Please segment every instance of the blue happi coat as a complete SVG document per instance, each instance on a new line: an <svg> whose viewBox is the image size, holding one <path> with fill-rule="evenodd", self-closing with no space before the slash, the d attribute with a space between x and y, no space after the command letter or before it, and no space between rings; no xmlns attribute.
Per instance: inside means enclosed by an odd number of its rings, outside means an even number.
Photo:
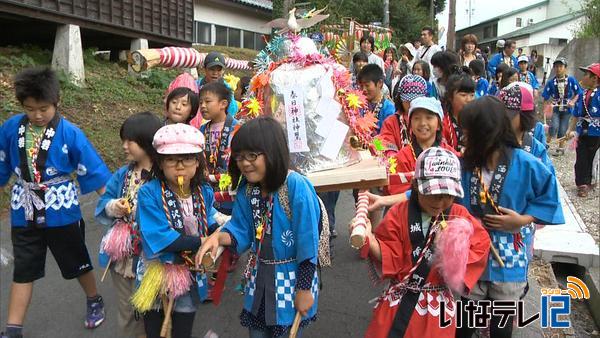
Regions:
<svg viewBox="0 0 600 338"><path fill-rule="evenodd" d="M288 263L275 265L275 277L274 281L276 293L276 317L277 325L289 326L293 323L296 311L294 305L296 276L298 264L306 260L316 265L318 257L318 250L320 209L315 190L306 177L292 171L288 176L287 181L288 192L291 214L291 221L288 217L280 201L279 192L275 193L273 200L273 210L272 239L273 255L275 260L296 259ZM244 180L238 188L231 219L221 231L225 231L231 234L237 243L237 253L241 254L250 249L256 252L257 246L256 233L249 196L247 192L248 183ZM246 286L244 304L244 310L251 312L254 301L255 279L261 263L257 263ZM314 304L308 313L307 318L311 318L317 313L318 295L318 278L315 270L311 289L314 300ZM262 299L256 299L259 303Z"/></svg>
<svg viewBox="0 0 600 338"><path fill-rule="evenodd" d="M538 140L544 147L547 147L547 144L545 130L544 124L538 121L535 126L533 130L533 135L534 139Z"/></svg>
<svg viewBox="0 0 600 338"><path fill-rule="evenodd" d="M567 76L563 100L562 102L558 102L560 98L558 88L558 81L556 76L548 80L543 90L542 94L543 100L551 100L556 101L556 104L560 104L564 105L566 111L573 115L574 107L567 107L567 102L577 95L581 96L583 94L583 90L575 78L571 76ZM552 111L557 112L559 107L554 107Z"/></svg>
<svg viewBox="0 0 600 338"><path fill-rule="evenodd" d="M514 149L511 161L508 165L508 172L505 179L503 188L499 198L498 205L513 210L522 215L526 214L535 218L535 223L544 225L563 224L564 218L558 192L556 178L544 164L530 154L521 149ZM488 260L488 265L480 280L503 282L526 282L529 260L528 253L532 244L533 226L529 225L520 228L524 246L516 250L512 233L491 230L489 231L492 242L505 264L505 268L501 268L490 252ZM462 183L465 194L460 202L472 213L471 198L479 198L472 193L471 188L480 181L468 170L463 170Z"/></svg>
<svg viewBox="0 0 600 338"><path fill-rule="evenodd" d="M172 252L164 252L162 251L182 235L171 226L163 205L163 198L160 180L155 179L141 186L138 193L138 206L136 218L141 233L142 251L144 264L148 264L152 260L158 260L163 263L173 263L178 255ZM215 218L216 210L213 206L214 202L214 194L212 188L207 184L201 185L201 191L205 202L209 233L211 233L218 227ZM206 274L197 272L196 277L198 284L197 291L201 301L206 299L208 295L208 287ZM176 300L175 309L177 310L181 302L189 298L184 295Z"/></svg>
<svg viewBox="0 0 600 338"><path fill-rule="evenodd" d="M577 124L577 133L582 136L583 130L583 121L587 120L589 124L588 127L588 136L600 137L600 91L598 90L599 86L580 95L573 113L574 116L579 118ZM588 92L590 99L588 103L585 103L585 98Z"/></svg>
<svg viewBox="0 0 600 338"><path fill-rule="evenodd" d="M54 132L54 136L48 150L48 155L41 179L42 183L57 178L70 175L75 172L81 193L86 194L102 188L111 177L111 173L90 142L79 128L61 116L55 130L46 129L46 132ZM19 178L12 188L11 205L11 226L16 227L25 227L27 223L24 210L23 187L19 180L22 176L20 167L19 144L20 138L24 143L25 128L19 128L22 119L27 117L23 113L10 118L0 126L0 186L5 185L13 173ZM50 227L59 227L78 222L82 217L78 198L77 185L71 179L67 181L49 186L45 193L45 226Z"/></svg>
<svg viewBox="0 0 600 338"><path fill-rule="evenodd" d="M109 227L113 225L115 218L111 217L106 214L105 207L111 200L123 198L122 192L125 178L130 167L130 165L124 165L115 172L106 185L106 192L100 197L96 206L94 215L96 220L101 224ZM99 252L99 265L102 267L106 267L110 259L110 257L101 249Z"/></svg>

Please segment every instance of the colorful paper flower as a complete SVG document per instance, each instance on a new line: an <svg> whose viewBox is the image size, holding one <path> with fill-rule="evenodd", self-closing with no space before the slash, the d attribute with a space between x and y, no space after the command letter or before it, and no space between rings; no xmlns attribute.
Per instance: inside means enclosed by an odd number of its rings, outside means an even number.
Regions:
<svg viewBox="0 0 600 338"><path fill-rule="evenodd" d="M219 181L218 186L219 184L219 190L221 191L225 191L229 190L230 186L231 186L232 182L231 176L227 174L222 174Z"/></svg>
<svg viewBox="0 0 600 338"><path fill-rule="evenodd" d="M257 117L261 112L262 111L260 102L255 98L251 98L246 105L246 107L248 110L248 115L251 117Z"/></svg>
<svg viewBox="0 0 600 338"><path fill-rule="evenodd" d="M389 165L389 173L392 174L396 174L397 161L395 157L391 157L388 159Z"/></svg>

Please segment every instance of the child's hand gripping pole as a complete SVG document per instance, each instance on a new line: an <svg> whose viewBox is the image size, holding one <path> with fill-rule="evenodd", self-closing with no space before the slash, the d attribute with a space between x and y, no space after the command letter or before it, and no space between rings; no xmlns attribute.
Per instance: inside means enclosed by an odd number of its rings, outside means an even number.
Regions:
<svg viewBox="0 0 600 338"><path fill-rule="evenodd" d="M356 210L354 227L351 232L350 241L351 246L356 249L360 249L365 243L366 231L366 224L368 216L368 212L369 198L366 191L361 191L358 195L358 200Z"/></svg>
<svg viewBox="0 0 600 338"><path fill-rule="evenodd" d="M299 311L297 311L295 316L294 321L290 329L290 333L289 338L296 338L298 332L299 326L301 322L301 317L302 317Z"/></svg>

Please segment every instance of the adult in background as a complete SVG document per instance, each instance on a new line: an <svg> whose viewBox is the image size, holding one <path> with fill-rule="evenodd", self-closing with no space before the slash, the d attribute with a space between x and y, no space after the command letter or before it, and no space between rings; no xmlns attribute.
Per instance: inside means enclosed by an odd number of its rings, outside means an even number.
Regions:
<svg viewBox="0 0 600 338"><path fill-rule="evenodd" d="M537 76L536 70L537 71L538 54L537 50L533 49L529 57L528 71L532 73L533 73L534 76Z"/></svg>
<svg viewBox="0 0 600 338"><path fill-rule="evenodd" d="M518 70L518 63L517 58L513 55L515 51L516 47L516 42L511 40L507 40L504 45L502 52L495 54L489 61L487 69L489 76L494 76L496 72L496 68L499 64L504 63L510 67L514 68Z"/></svg>
<svg viewBox="0 0 600 338"><path fill-rule="evenodd" d="M400 53L401 57L400 62L400 68L402 71L405 67L407 71L403 71L403 75L411 74L412 68L414 64L417 60L416 57L417 53L417 49L413 45L413 44L409 42L400 46Z"/></svg>
<svg viewBox="0 0 600 338"><path fill-rule="evenodd" d="M477 37L473 34L466 34L461 41L461 50L459 55L460 59L460 65L464 66L469 67L471 61L478 59L482 59L482 56L477 54L476 50L478 41Z"/></svg>
<svg viewBox="0 0 600 338"><path fill-rule="evenodd" d="M417 60L422 60L428 62L431 66L431 60L433 55L442 50L438 45L434 43L433 38L434 33L431 27L426 26L422 28L421 35L421 39L422 45L417 52Z"/></svg>
<svg viewBox="0 0 600 338"><path fill-rule="evenodd" d="M431 60L433 78L433 83L434 83L439 97L441 98L445 97L446 83L450 75L456 72L460 69L459 62L459 57L455 52L451 51L443 51L437 53L433 56Z"/></svg>
<svg viewBox="0 0 600 338"><path fill-rule="evenodd" d="M375 64L379 66L384 72L385 70L384 63L383 59L374 53L375 44L373 36L363 36L360 41L360 50L368 56L369 64Z"/></svg>

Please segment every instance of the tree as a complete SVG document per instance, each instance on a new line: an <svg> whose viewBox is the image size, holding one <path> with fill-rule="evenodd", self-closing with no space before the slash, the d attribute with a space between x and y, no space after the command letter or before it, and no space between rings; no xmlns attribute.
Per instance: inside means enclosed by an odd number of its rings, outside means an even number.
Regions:
<svg viewBox="0 0 600 338"><path fill-rule="evenodd" d="M390 22L389 27L394 30L393 41L396 46L413 40L419 38L422 27L431 25L429 18L429 8L430 0L389 0ZM328 5L327 13L330 14L330 18L324 23L331 24L340 23L340 19L347 17L352 18L361 23L366 24L373 22L382 22L383 18L383 0L363 0L359 1L349 0L311 0L311 5L316 8L321 8ZM442 10L445 4L445 0L434 0L434 7L441 6ZM276 1L283 1L281 0L274 0L274 6Z"/></svg>
<svg viewBox="0 0 600 338"><path fill-rule="evenodd" d="M586 0L582 7L584 14L585 19L583 23L577 33L577 37L584 38L600 38L600 0Z"/></svg>

